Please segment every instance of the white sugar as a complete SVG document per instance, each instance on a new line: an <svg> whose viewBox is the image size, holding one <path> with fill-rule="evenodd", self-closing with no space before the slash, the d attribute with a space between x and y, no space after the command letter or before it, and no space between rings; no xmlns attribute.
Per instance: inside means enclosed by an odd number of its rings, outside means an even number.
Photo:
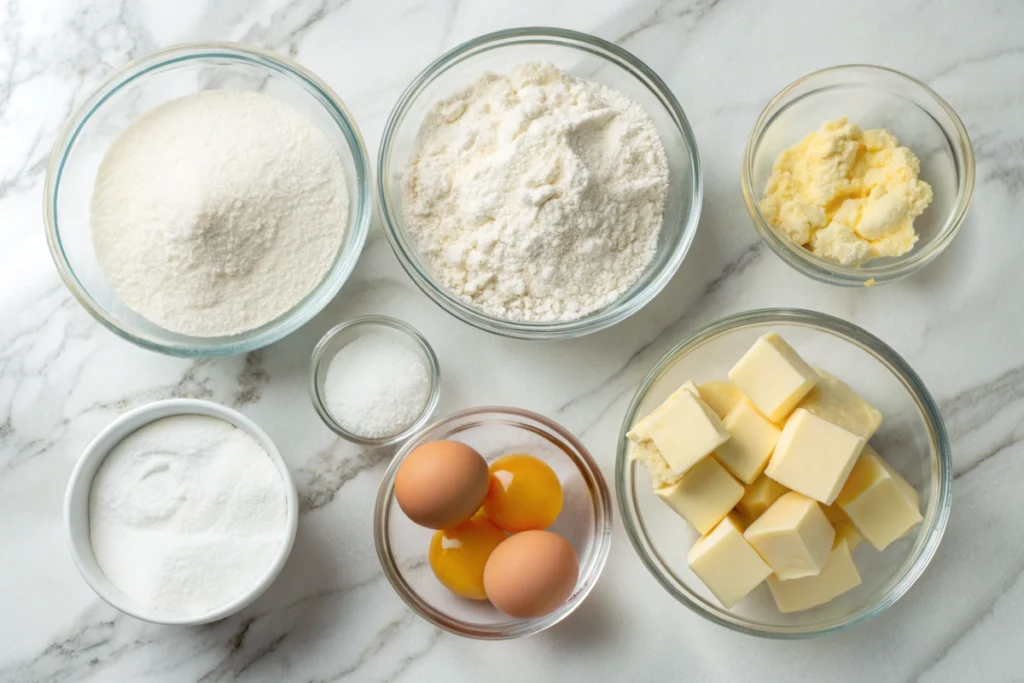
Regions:
<svg viewBox="0 0 1024 683"><path fill-rule="evenodd" d="M222 607L248 592L267 572L275 560L286 533L287 511L285 484L269 455L252 436L223 420L203 415L179 415L154 421L123 439L106 457L93 480L90 497L90 539L97 562L110 581L138 605L169 615L199 615Z"/></svg>
<svg viewBox="0 0 1024 683"><path fill-rule="evenodd" d="M422 412L429 395L429 374L427 365L422 356L408 344L383 333L371 333L360 337L341 348L329 364L325 379L325 401L328 411L345 430L363 438L378 439L398 434L413 424Z"/></svg>

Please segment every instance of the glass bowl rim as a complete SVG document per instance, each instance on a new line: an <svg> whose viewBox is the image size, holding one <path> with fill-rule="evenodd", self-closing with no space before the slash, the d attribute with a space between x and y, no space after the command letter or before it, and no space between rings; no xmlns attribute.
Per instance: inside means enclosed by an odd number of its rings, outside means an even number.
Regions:
<svg viewBox="0 0 1024 683"><path fill-rule="evenodd" d="M558 423L533 411L508 406L484 405L455 412L426 425L409 439L395 455L382 478L374 507L374 542L380 565L393 589L412 611L435 626L456 635L481 640L507 640L536 634L553 626L566 618L581 605L596 585L607 561L610 549L614 513L608 486L597 462L578 438ZM548 615L534 619L516 619L512 626L501 631L470 627L430 606L408 585L397 566L390 544L388 528L394 494L394 482L398 467L410 451L410 446L427 432L463 419L488 414L518 420L524 418L543 425L547 438L554 437L572 448L561 451L581 470L581 476L588 481L591 502L600 514L595 516L593 538L594 548L587 566L582 568L577 583L580 588L573 598Z"/></svg>
<svg viewBox="0 0 1024 683"><path fill-rule="evenodd" d="M251 45L232 42L188 42L163 48L134 59L116 69L95 86L73 112L58 134L49 157L43 192L43 215L47 244L60 278L76 300L91 316L116 335L144 349L178 357L207 357L239 354L259 349L280 340L306 323L334 298L351 275L366 240L372 212L372 174L364 141L353 117L341 99L326 82L298 63L284 56ZM65 255L56 213L56 204L68 155L83 129L108 99L128 84L168 65L210 58L228 58L280 73L292 78L323 106L345 139L356 170L356 194L351 199L349 225L353 234L350 249L340 249L329 271L319 283L291 309L274 320L256 328L260 333L242 332L242 338L229 342L215 341L224 337L207 338L183 335L188 340L170 342L149 334L141 335L127 331L117 319L106 312L79 281ZM336 280L319 291L330 280Z"/></svg>
<svg viewBox="0 0 1024 683"><path fill-rule="evenodd" d="M697 142L685 113L670 87L644 62L627 50L593 35L555 27L519 27L487 33L460 44L432 62L420 72L402 93L389 115L378 152L376 174L378 206L385 233L400 264L416 285L434 303L453 316L481 330L506 337L531 340L551 340L575 338L615 325L640 310L662 290L676 273L688 252L696 233L702 208L703 182ZM400 206L394 206L389 197L385 168L390 162L396 136L410 107L433 81L451 67L485 52L515 44L535 44L559 46L598 57L622 68L651 91L671 118L688 151L690 211L681 217L678 243L659 271L646 286L592 313L571 321L539 322L512 321L487 314L453 296L428 273L418 268L412 255L416 248L405 236Z"/></svg>
<svg viewBox="0 0 1024 683"><path fill-rule="evenodd" d="M401 442L413 435L429 420L437 406L440 396L441 375L439 362L435 352L425 337L410 324L392 317L380 315L364 315L335 325L322 336L312 352L310 365L309 392L316 411L326 426L343 439L358 444L374 447L385 447ZM326 407L318 378L320 366L324 360L327 347L339 335L356 328L374 326L387 327L404 335L413 342L427 362L429 383L428 395L421 413L409 427L393 435L377 438L362 437L347 430L337 422Z"/></svg>
<svg viewBox="0 0 1024 683"><path fill-rule="evenodd" d="M953 464L950 443L938 405L917 374L897 352L876 336L853 323L816 311L792 308L764 308L734 314L708 324L675 345L657 361L636 390L625 413L617 444L615 471L616 498L624 529L632 547L646 568L669 595L700 616L731 630L759 637L787 640L805 639L836 633L864 622L878 615L905 595L926 569L935 555L946 528L952 503ZM650 389L674 363L696 349L724 334L748 327L773 323L791 323L832 335L867 351L892 372L908 391L918 405L933 445L931 459L938 469L934 478L938 491L933 507L935 511L930 526L921 528L924 539L916 553L905 560L903 573L876 602L864 606L842 621L826 627L809 629L801 626L755 626L740 618L735 622L722 618L678 591L665 575L660 562L652 558L647 548L655 546L644 531L640 513L632 502L633 464L629 459L627 432L631 427L640 406Z"/></svg>
<svg viewBox="0 0 1024 683"><path fill-rule="evenodd" d="M762 240L789 266L811 278L832 285L854 287L888 283L910 275L936 258L950 244L960 231L972 200L975 182L975 160L970 137L960 117L947 101L923 81L895 69L874 64L850 63L815 70L791 82L770 100L760 113L752 129L744 152L742 170L742 192L749 216ZM752 185L754 157L764 133L777 116L786 111L788 105L774 111L794 90L814 79L831 74L851 71L872 72L884 77L894 77L922 93L938 104L957 133L957 139L949 143L957 145L963 158L962 165L955 153L953 161L957 171L957 196L940 231L932 241L909 256L887 265L876 267L851 267L833 263L814 255L778 233L761 214L757 198L760 193ZM879 88L865 83L865 87Z"/></svg>

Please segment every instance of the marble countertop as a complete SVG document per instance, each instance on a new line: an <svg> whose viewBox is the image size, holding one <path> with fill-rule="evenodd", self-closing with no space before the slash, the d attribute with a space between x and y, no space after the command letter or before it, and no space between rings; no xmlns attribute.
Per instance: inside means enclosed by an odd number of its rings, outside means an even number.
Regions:
<svg viewBox="0 0 1024 683"><path fill-rule="evenodd" d="M519 0L511 4L464 0L121 0L11 0L0 7L0 476L0 681L583 681L740 680L1005 681L1024 679L1024 495L1023 231L1018 228L1024 197L1024 41L1024 4L989 1L939 0L929 3L701 0ZM688 114L700 146L706 187L700 230L681 271L655 301L625 323L580 340L542 345L496 338L462 324L431 304L404 274L376 225L352 279L321 316L280 343L241 358L177 360L140 350L110 334L79 307L57 277L45 244L40 201L49 148L72 109L110 71L152 50L182 41L235 39L289 54L329 82L352 109L374 157L386 116L403 88L424 65L454 45L485 32L519 25L555 25L591 32L633 51L668 81ZM306 395L307 360L317 338L335 322L368 312L400 316L420 328L435 346L445 373L441 413L483 403L511 404L546 413L580 436L611 479L616 434L634 388L653 363L684 335L723 315L761 306L798 306L829 312L864 326L906 357L939 400L954 445L954 507L945 539L930 569L906 597L867 625L811 642L777 642L741 636L707 622L669 599L642 566L618 525L604 576L591 597L566 621L540 636L504 643L473 642L440 632L409 612L384 578L373 550L370 508L388 457L340 441L320 423ZM282 576L258 602L238 616L202 628L160 627L125 617L99 600L79 577L68 554L61 519L62 496L73 466L86 443L117 415L137 405L172 396L201 397L235 406L261 424L281 447L298 483L302 508L298 540ZM958 239L936 262L910 280L870 290L842 290L809 281L762 247L745 213L739 187L740 159L749 129L766 101L793 78L826 65L877 62L914 74L936 88L959 111L974 141L978 181L970 215Z"/></svg>

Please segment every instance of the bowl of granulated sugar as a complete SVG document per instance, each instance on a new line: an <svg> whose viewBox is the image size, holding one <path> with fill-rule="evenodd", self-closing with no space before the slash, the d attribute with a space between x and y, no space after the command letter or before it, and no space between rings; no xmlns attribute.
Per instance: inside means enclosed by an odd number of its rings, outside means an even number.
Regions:
<svg viewBox="0 0 1024 683"><path fill-rule="evenodd" d="M213 622L236 613L257 599L278 576L290 553L297 530L298 506L296 489L285 462L269 437L253 422L236 411L214 403L191 399L172 399L148 404L118 417L89 444L72 473L65 500L64 515L73 559L84 579L101 598L124 613L149 622L176 625L192 625Z"/></svg>
<svg viewBox="0 0 1024 683"><path fill-rule="evenodd" d="M440 373L437 358L426 339L406 322L383 316L364 316L340 324L328 331L313 351L310 374L310 391L314 406L326 425L344 439L360 444L379 447L401 442L424 425L436 408L440 391Z"/></svg>

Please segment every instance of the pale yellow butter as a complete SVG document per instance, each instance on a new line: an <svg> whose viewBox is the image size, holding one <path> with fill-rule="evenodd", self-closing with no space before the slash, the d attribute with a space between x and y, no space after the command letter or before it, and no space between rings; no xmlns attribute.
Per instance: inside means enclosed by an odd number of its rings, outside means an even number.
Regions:
<svg viewBox="0 0 1024 683"><path fill-rule="evenodd" d="M843 118L827 122L796 145L782 152L775 163L760 204L761 213L770 224L820 257L845 265L855 266L873 258L900 256L912 249L918 238L912 223L933 200L932 188L919 178L920 161L907 147L901 147L893 133L879 129L863 131Z"/></svg>
<svg viewBox="0 0 1024 683"><path fill-rule="evenodd" d="M860 397L853 389L832 375L817 369L819 379L816 385L801 403L799 407L868 440L882 424L883 417L879 410Z"/></svg>
<svg viewBox="0 0 1024 683"><path fill-rule="evenodd" d="M773 576L768 577L767 583L780 612L787 613L805 610L824 604L860 585L861 579L851 556L847 543L839 543L830 553L824 566L818 575L785 581Z"/></svg>
<svg viewBox="0 0 1024 683"><path fill-rule="evenodd" d="M730 608L755 588L771 574L771 569L743 536L742 523L732 514L725 518L708 534L700 538L691 548L686 558L690 568L726 608Z"/></svg>
<svg viewBox="0 0 1024 683"><path fill-rule="evenodd" d="M689 391L683 391L668 401L646 420L647 433L673 473L680 475L684 474L699 461L729 439L729 434L721 420L702 400Z"/></svg>
<svg viewBox="0 0 1024 683"><path fill-rule="evenodd" d="M786 422L765 473L770 477L785 486L827 505L833 503L866 443L863 438L815 415L799 407Z"/></svg>
<svg viewBox="0 0 1024 683"><path fill-rule="evenodd" d="M818 380L818 375L778 334L770 333L760 337L728 373L729 379L754 405L761 413L774 422L782 422L805 396L812 390Z"/></svg>
<svg viewBox="0 0 1024 683"><path fill-rule="evenodd" d="M762 473L753 483L746 486L743 496L735 508L748 522L752 522L759 518L772 504L788 491L788 489Z"/></svg>
<svg viewBox="0 0 1024 683"><path fill-rule="evenodd" d="M723 420L726 416L744 397L741 391L731 382L723 380L714 380L698 385L699 395Z"/></svg>
<svg viewBox="0 0 1024 683"><path fill-rule="evenodd" d="M650 476L655 489L668 487L678 482L683 473L674 470L660 452L651 439L647 427L650 420L658 415L660 411L666 410L681 393L686 392L698 396L697 386L689 379L677 389L646 417L634 424L627 434L627 438L631 441L628 452L630 459L637 461L644 465Z"/></svg>
<svg viewBox="0 0 1024 683"><path fill-rule="evenodd" d="M707 533L724 518L740 500L744 492L743 486L713 457L706 457L691 468L678 482L671 486L654 490L655 494L687 521L702 535Z"/></svg>
<svg viewBox="0 0 1024 683"><path fill-rule="evenodd" d="M798 493L791 491L782 496L745 530L744 537L771 568L776 577L783 581L816 575L823 569L833 545L835 531L817 502Z"/></svg>
<svg viewBox="0 0 1024 683"><path fill-rule="evenodd" d="M902 476L888 465L870 446L866 446L849 476L836 501L837 505L847 514L853 524L864 538L878 550L882 550L909 531L922 521L918 494Z"/></svg>
<svg viewBox="0 0 1024 683"><path fill-rule="evenodd" d="M700 397L697 386L692 380L687 380L671 394L653 411L646 417L635 424L627 434L627 437L634 441L639 442L650 438L646 425L651 418L667 406L683 392L688 392L696 396Z"/></svg>
<svg viewBox="0 0 1024 683"><path fill-rule="evenodd" d="M836 547L839 543L846 542L851 552L860 544L863 538L854 525L846 513L839 507L837 503L832 503L834 504L822 507L823 511L835 530L835 538L833 542L833 547Z"/></svg>
<svg viewBox="0 0 1024 683"><path fill-rule="evenodd" d="M782 430L763 415L748 400L741 400L722 421L730 435L730 439L715 450L715 455L728 470L732 474L745 484L751 484L764 470Z"/></svg>

